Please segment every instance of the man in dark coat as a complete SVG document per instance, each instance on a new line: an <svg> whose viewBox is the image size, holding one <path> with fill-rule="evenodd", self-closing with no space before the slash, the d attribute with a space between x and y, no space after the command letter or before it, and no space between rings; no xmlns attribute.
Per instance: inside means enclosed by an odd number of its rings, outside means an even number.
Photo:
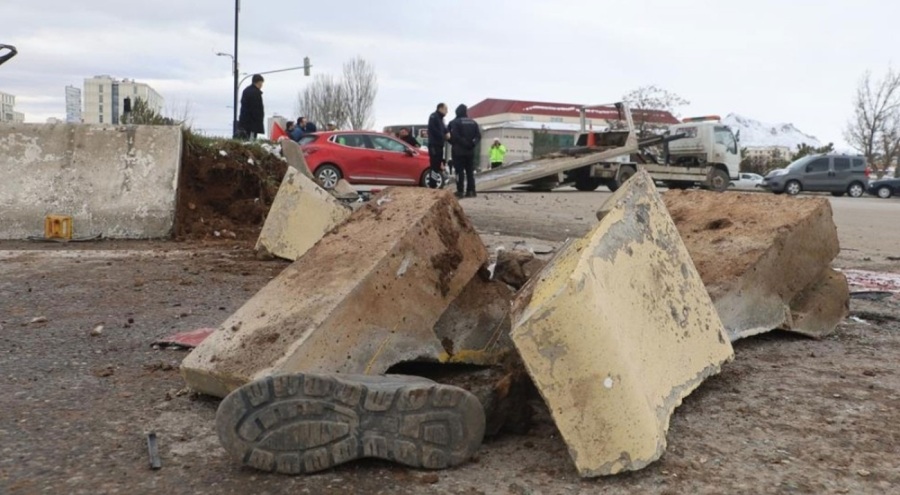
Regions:
<svg viewBox="0 0 900 495"><path fill-rule="evenodd" d="M468 117L466 105L460 104L456 110L456 118L450 122L448 129L453 163L457 177L457 197L476 197L476 191L474 173L474 165L475 151L481 139L480 127L474 120Z"/></svg>
<svg viewBox="0 0 900 495"><path fill-rule="evenodd" d="M444 159L444 149L445 143L449 136L447 128L443 121L447 113L447 106L443 103L439 103L435 112L430 115L428 123L428 147L430 162L430 171L428 181L428 186L433 189L438 187L442 182L442 171Z"/></svg>
<svg viewBox="0 0 900 495"><path fill-rule="evenodd" d="M256 139L257 135L265 133L264 124L264 108L261 89L265 79L259 74L252 75L252 84L245 89L242 94L240 113L238 124L240 137L247 138L251 140Z"/></svg>

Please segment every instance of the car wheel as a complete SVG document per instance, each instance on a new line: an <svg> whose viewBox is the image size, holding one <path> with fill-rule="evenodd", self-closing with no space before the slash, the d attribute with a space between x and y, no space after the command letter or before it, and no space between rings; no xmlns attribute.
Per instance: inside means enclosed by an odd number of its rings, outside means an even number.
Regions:
<svg viewBox="0 0 900 495"><path fill-rule="evenodd" d="M798 195L802 191L802 187L800 183L795 180L790 180L785 186L785 190L788 194L793 196Z"/></svg>
<svg viewBox="0 0 900 495"><path fill-rule="evenodd" d="M887 199L891 197L893 193L892 189L890 187L884 186L885 187L880 187L877 191L878 198Z"/></svg>
<svg viewBox="0 0 900 495"><path fill-rule="evenodd" d="M422 173L420 180L420 187L429 188L428 179L431 169L429 168ZM446 181L445 176L441 172L440 177L437 181L437 189L442 189L444 186Z"/></svg>
<svg viewBox="0 0 900 495"><path fill-rule="evenodd" d="M850 196L854 198L858 198L862 196L865 192L863 185L857 182L852 184L848 187L848 191L847 191Z"/></svg>
<svg viewBox="0 0 900 495"><path fill-rule="evenodd" d="M318 168L315 173L315 176L317 180L324 189L329 190L333 189L342 177L341 171L335 165L323 165Z"/></svg>

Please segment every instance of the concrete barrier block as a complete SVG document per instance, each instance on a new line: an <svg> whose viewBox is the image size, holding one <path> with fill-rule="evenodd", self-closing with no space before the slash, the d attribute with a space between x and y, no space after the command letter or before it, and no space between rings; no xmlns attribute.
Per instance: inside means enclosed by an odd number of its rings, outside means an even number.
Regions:
<svg viewBox="0 0 900 495"><path fill-rule="evenodd" d="M445 350L434 330L435 324L487 260L487 253L479 237L450 192L416 188L390 188L372 199L256 294L184 360L181 370L189 386L203 393L221 397L233 389L256 378L278 372L309 372L377 374L400 362L420 360L439 361Z"/></svg>
<svg viewBox="0 0 900 495"><path fill-rule="evenodd" d="M0 124L0 213L0 239L22 239L31 236L43 236L45 215L52 214L72 216L75 237L102 235L111 238L162 238L172 234L175 213L177 184L182 150L182 129L178 126L112 126L77 124Z"/></svg>
<svg viewBox="0 0 900 495"><path fill-rule="evenodd" d="M301 147L298 143L289 139L281 140L282 154L286 160L289 166L295 169L311 180L315 181L315 179L309 168Z"/></svg>
<svg viewBox="0 0 900 495"><path fill-rule="evenodd" d="M725 194L703 191L669 191L664 196L664 200L719 313L732 341L778 328L796 329L791 323L793 302L810 287L819 282L840 249L830 203L826 198L792 198L781 196L747 193L731 193ZM835 328L836 322L815 330L809 327L813 321L832 321L832 318L816 319L807 315L804 334L825 335ZM838 285L829 285L829 291L824 292L836 298L834 303L840 308L849 298L849 291L840 291Z"/></svg>
<svg viewBox="0 0 900 495"><path fill-rule="evenodd" d="M293 167L289 167L271 207L256 245L256 250L290 260L296 260L305 253L329 231L350 217L351 210L339 202L327 191Z"/></svg>
<svg viewBox="0 0 900 495"><path fill-rule="evenodd" d="M567 243L541 272L525 285L514 301L512 337L528 371L547 404L580 474L586 478L642 469L664 453L670 416L685 397L733 356L732 347L694 265L648 174L640 171L610 198L606 216L587 236Z"/></svg>
<svg viewBox="0 0 900 495"><path fill-rule="evenodd" d="M779 328L815 338L820 338L830 335L841 321L849 315L849 287L845 275L828 267L817 280L794 298L790 304L790 320Z"/></svg>

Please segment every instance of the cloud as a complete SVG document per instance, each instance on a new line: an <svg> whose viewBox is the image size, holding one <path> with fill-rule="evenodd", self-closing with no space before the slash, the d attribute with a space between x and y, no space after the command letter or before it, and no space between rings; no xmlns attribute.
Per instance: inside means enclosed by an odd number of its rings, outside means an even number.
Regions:
<svg viewBox="0 0 900 495"><path fill-rule="evenodd" d="M377 68L381 87L375 108L377 125L423 122L437 101L474 103L488 97L581 103L616 100L634 87L653 83L678 93L693 102L684 114L724 114L735 112L762 120L791 122L822 140L839 142L858 78L866 68L881 73L891 61L896 19L900 18L900 3L860 0L849 9L844 1L790 2L771 0L736 2L646 0L631 2L509 0L401 3L348 0L339 3L274 0L243 0L240 17L240 70L256 72L302 64L304 55L312 59L314 73L339 73L343 62L360 54ZM220 0L159 0L138 9L110 0L0 3L1 43L17 44L21 54L0 68L0 90L17 95L19 108L31 122L64 115L63 94L65 85L81 86L84 78L102 73L151 83L173 106L190 105L196 127L221 134L230 129L232 89L230 60L214 53L233 51L234 3ZM297 94L309 82L299 71L267 75L265 98L267 112L293 116Z"/></svg>

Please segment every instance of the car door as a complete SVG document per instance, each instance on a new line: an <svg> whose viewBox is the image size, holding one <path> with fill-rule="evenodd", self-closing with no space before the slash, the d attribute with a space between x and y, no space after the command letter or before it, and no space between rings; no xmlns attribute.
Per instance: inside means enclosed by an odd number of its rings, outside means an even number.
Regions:
<svg viewBox="0 0 900 495"><path fill-rule="evenodd" d="M372 143L375 160L374 168L380 184L414 184L418 183L419 170L411 148L401 141L386 135L371 134L367 136Z"/></svg>
<svg viewBox="0 0 900 495"><path fill-rule="evenodd" d="M808 191L829 191L831 176L830 157L820 157L809 162L804 169L804 173L800 179L802 184L803 190Z"/></svg>
<svg viewBox="0 0 900 495"><path fill-rule="evenodd" d="M345 176L352 182L366 182L373 173L374 153L366 135L354 133L342 133L334 136L330 139L336 146L335 151L335 162L342 170Z"/></svg>
<svg viewBox="0 0 900 495"><path fill-rule="evenodd" d="M832 179L829 183L829 191L840 192L845 192L853 180L851 168L851 162L850 158L842 157L832 157Z"/></svg>

